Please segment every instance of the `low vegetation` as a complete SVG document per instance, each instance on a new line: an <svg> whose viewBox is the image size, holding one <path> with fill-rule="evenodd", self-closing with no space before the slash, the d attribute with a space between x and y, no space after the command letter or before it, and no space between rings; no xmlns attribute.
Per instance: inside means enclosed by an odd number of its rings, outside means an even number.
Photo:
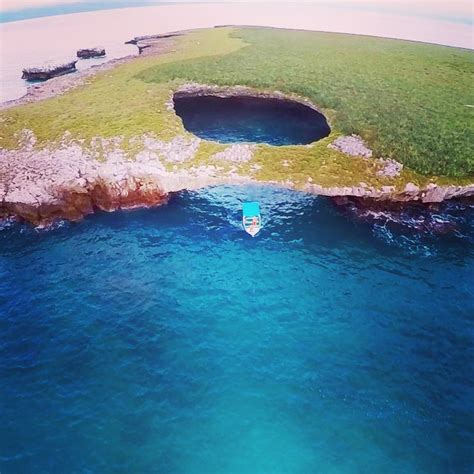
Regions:
<svg viewBox="0 0 474 474"><path fill-rule="evenodd" d="M1 146L8 148L18 147L18 139L23 129L30 129L35 133L39 146L62 139L65 131L70 132L72 136L87 143L96 136L108 138L121 135L127 139L145 133L153 133L162 139L170 139L180 133L185 133L180 119L166 107L170 99L173 83L146 83L138 77L140 72L156 66L165 65L169 62L195 59L203 55L223 55L231 53L244 45L241 40L229 38L228 31L213 30L207 34L198 32L180 38L174 50L159 56L141 57L113 69L99 73L86 84L58 97L9 109L0 114L0 128Z"/></svg>
<svg viewBox="0 0 474 474"><path fill-rule="evenodd" d="M473 119L474 89L471 84L474 71L473 52L465 50L403 41L349 35L251 28L234 31L231 36L244 41L248 46L233 53L216 58L203 58L167 64L165 67L154 67L140 74L140 78L149 83L161 83L173 80L182 80L223 85L244 85L265 89L274 89L307 97L323 108L334 110L333 127L345 134L355 133L361 135L370 145L378 156L393 158L421 173L454 176L474 174L474 141Z"/></svg>
<svg viewBox="0 0 474 474"><path fill-rule="evenodd" d="M23 129L32 129L37 139L37 148L62 141L65 133L87 147L95 137L124 137L123 143L131 158L138 152L133 137L147 133L165 141L186 133L180 120L168 106L173 90L190 81L206 84L241 85L307 97L320 107L332 123L331 136L311 146L274 147L259 145L252 162L241 165L238 172L253 174L257 179L281 181L290 180L297 185L312 182L325 186L366 184L370 186L393 185L401 187L408 181L424 185L429 179L441 182L464 182L474 175L472 108L474 101L470 80L474 71L472 51L400 41L336 34L248 28L238 29L220 28L197 31L178 39L174 50L157 57L141 57L95 76L87 84L58 97L5 110L0 115L0 145L6 148L18 148ZM339 135L358 133L368 142L377 157L392 158L406 165L402 174L397 180L377 176L378 161L346 156L326 146ZM212 154L222 150L225 146L203 141L194 161L183 166L212 164Z"/></svg>

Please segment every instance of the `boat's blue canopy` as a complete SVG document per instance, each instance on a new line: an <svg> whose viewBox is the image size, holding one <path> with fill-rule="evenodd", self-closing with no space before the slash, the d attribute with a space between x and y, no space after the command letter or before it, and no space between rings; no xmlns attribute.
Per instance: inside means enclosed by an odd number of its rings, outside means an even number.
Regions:
<svg viewBox="0 0 474 474"><path fill-rule="evenodd" d="M260 210L259 203L257 202L244 202L243 205L243 216L246 217L251 217L260 215Z"/></svg>

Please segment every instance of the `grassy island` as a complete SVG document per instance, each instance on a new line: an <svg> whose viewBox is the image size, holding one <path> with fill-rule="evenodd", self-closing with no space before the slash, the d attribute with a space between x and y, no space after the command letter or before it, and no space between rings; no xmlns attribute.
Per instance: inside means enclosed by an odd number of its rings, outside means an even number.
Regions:
<svg viewBox="0 0 474 474"><path fill-rule="evenodd" d="M421 187L430 183L462 185L472 183L474 174L473 91L471 80L474 72L473 51L397 40L339 34L259 28L236 28L226 27L193 31L173 39L172 47L160 54L144 55L92 75L84 83L62 95L5 109L0 113L1 147L12 151L21 147L25 130L34 133L34 149L61 147L66 143L76 143L98 160L106 160L110 141L131 161L146 147L139 138L146 134L166 143L178 137L193 139L171 107L173 91L188 83L224 86L246 86L259 91L279 91L287 96L311 101L328 118L332 130L329 136L309 146L255 146L251 161L232 165L232 173L261 181L288 182L300 189L309 182L326 187L363 185L373 188L390 187L401 191L409 182ZM200 140L192 159L163 164L166 169L183 170L212 165L224 173L229 169L213 158L229 145ZM347 155L329 146L337 137L358 134L373 151L373 159ZM395 160L404 165L400 175L387 177L380 173L380 158Z"/></svg>

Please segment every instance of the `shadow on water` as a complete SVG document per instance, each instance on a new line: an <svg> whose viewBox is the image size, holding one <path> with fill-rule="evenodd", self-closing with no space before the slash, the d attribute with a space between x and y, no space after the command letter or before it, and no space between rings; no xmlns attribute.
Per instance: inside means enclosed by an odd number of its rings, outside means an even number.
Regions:
<svg viewBox="0 0 474 474"><path fill-rule="evenodd" d="M277 145L308 144L321 139L329 135L330 128L326 119L321 113L301 103L270 98L250 97L220 97L204 96L187 96L174 98L174 107L177 114L182 118L185 128L201 138L226 143L250 142Z"/></svg>

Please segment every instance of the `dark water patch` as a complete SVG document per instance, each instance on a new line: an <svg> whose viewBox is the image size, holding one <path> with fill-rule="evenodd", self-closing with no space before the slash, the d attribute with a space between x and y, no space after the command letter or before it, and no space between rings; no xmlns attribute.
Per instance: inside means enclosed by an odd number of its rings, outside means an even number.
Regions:
<svg viewBox="0 0 474 474"><path fill-rule="evenodd" d="M332 199L340 213L350 220L360 223L370 228L375 236L386 244L399 247L406 252L411 253L430 255L438 253L440 243L451 252L456 251L463 255L470 251L474 242L474 202L470 199L451 200L439 203L427 204L416 202L383 202L375 200L352 197L340 197ZM466 246L450 245L459 241L464 242Z"/></svg>
<svg viewBox="0 0 474 474"><path fill-rule="evenodd" d="M187 130L204 139L225 143L250 142L274 145L299 145L308 144L321 139L329 135L330 128L325 117L317 111L298 102L268 98L242 96L238 97L219 97L208 95L198 96L174 96L174 105L176 113L182 118L184 126Z"/></svg>

